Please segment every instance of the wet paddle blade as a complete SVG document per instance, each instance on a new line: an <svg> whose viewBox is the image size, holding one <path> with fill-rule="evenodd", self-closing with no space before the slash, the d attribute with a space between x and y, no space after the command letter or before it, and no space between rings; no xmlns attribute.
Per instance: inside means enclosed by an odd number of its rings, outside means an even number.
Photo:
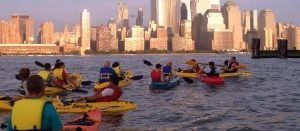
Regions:
<svg viewBox="0 0 300 131"><path fill-rule="evenodd" d="M190 84L194 82L192 79L188 78L183 78L184 81Z"/></svg>
<svg viewBox="0 0 300 131"><path fill-rule="evenodd" d="M42 62L36 61L35 60L35 64L40 67L45 67L44 64L40 63Z"/></svg>
<svg viewBox="0 0 300 131"><path fill-rule="evenodd" d="M153 65L150 61L144 60L143 59L144 64L149 66L153 66Z"/></svg>
<svg viewBox="0 0 300 131"><path fill-rule="evenodd" d="M82 80L81 85L86 86L88 86L92 84L93 83L95 82L92 81L83 81Z"/></svg>
<svg viewBox="0 0 300 131"><path fill-rule="evenodd" d="M143 75L137 75L139 76L134 76L129 79L133 80L139 80L143 78Z"/></svg>
<svg viewBox="0 0 300 131"><path fill-rule="evenodd" d="M88 91L80 89L73 89L72 92L81 93L88 93Z"/></svg>

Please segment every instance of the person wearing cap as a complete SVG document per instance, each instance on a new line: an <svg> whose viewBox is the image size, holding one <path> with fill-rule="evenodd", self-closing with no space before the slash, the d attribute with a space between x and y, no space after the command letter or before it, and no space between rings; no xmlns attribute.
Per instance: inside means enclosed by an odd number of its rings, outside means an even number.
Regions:
<svg viewBox="0 0 300 131"><path fill-rule="evenodd" d="M217 68L215 66L214 62L209 62L208 66L209 65L207 68L205 64L203 72L209 77L219 76L219 72Z"/></svg>
<svg viewBox="0 0 300 131"><path fill-rule="evenodd" d="M169 82L172 78L172 62L168 62L162 69L163 75L163 81L165 82Z"/></svg>
<svg viewBox="0 0 300 131"><path fill-rule="evenodd" d="M162 82L162 76L161 78L162 74L162 70L161 72L162 68L162 65L158 63L157 65L156 63L155 69L152 70L151 74L152 82Z"/></svg>
<svg viewBox="0 0 300 131"><path fill-rule="evenodd" d="M7 131L28 130L58 131L62 130L62 125L58 114L54 106L49 101L45 96L44 98L45 85L43 79L38 75L31 75L27 80L27 85L29 94L25 96L26 97L22 99L15 102L13 107L12 109L11 116L8 122Z"/></svg>
<svg viewBox="0 0 300 131"><path fill-rule="evenodd" d="M51 68L51 64L50 63L46 63L43 69L41 69L38 73L39 77L40 75L46 83L46 85L50 85L52 78L53 74Z"/></svg>

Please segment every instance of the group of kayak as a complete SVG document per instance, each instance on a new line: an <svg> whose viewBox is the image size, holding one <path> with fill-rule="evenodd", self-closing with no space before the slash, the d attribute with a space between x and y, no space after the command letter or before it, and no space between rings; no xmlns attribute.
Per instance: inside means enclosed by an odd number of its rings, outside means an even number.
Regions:
<svg viewBox="0 0 300 131"><path fill-rule="evenodd" d="M242 65L237 62L236 57L232 57L230 60L226 60L223 65L215 65L215 63L211 61L212 62L206 63L197 63L197 61L193 59L191 60L186 61L185 64L189 65L191 68L183 70L179 68L175 71L172 66L172 62L169 62L164 66L160 64L159 63L155 65L155 69L153 69L151 73L152 83L150 84L150 88L155 89L167 89L175 87L179 84L179 78L183 78L185 80L189 82L193 80L190 79L198 79L202 82L209 85L220 85L224 83L225 82L224 77L241 76L248 76L252 74L246 71L242 71L240 70L246 68L245 65ZM144 61L145 65L146 64L150 62Z"/></svg>
<svg viewBox="0 0 300 131"><path fill-rule="evenodd" d="M70 74L67 72L65 64L61 61L57 60L53 69L49 63L43 64L36 61L35 63L43 68L36 74L30 74L29 68L22 68L16 76L17 79L22 81L22 88L24 91L24 95L16 97L0 97L0 111L11 111L11 116L7 124L7 130L62 130L63 128L67 130L75 130L75 127L89 127L83 129L98 129L101 121L101 114L119 114L134 109L138 106L133 102L121 101L119 99L122 94L122 89L118 86L121 82L123 87L129 84L131 79L136 79L131 72L122 72L119 62L115 62L111 65L109 61L105 62L99 71L99 79L95 82L95 88L94 95L90 96L82 97L76 100L64 102L59 99L50 97L46 94L54 95L66 90L73 90L79 88L83 82L80 74ZM67 123L64 127L61 123L58 113L86 113L83 118ZM53 91L55 90L60 90L57 92ZM86 117L91 114L93 116ZM86 123L93 123L91 125ZM140 77L137 79L141 79L141 75ZM82 123L86 124L81 125ZM96 119L100 118L100 120Z"/></svg>

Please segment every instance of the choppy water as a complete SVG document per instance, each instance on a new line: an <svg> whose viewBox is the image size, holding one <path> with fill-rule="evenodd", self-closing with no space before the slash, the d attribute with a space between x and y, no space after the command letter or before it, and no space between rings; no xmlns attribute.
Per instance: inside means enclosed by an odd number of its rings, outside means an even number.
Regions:
<svg viewBox="0 0 300 131"><path fill-rule="evenodd" d="M20 67L30 67L35 73L39 68L34 65L33 61L38 60L42 62L50 62L54 63L57 58L62 59L67 64L69 72L80 71L86 80L95 80L100 65L107 60L120 61L124 68L132 70L136 74L141 74L145 75L143 80L135 82L128 88L124 88L124 94L121 99L136 102L139 107L134 111L129 112L122 116L104 117L102 126L102 130L165 130L242 130L285 130L292 131L300 130L300 59L262 59L254 60L246 55L238 55L237 57L240 63L247 64L249 69L254 75L250 77L232 78L226 79L226 84L217 88L211 88L198 82L192 84L188 84L184 82L177 88L173 90L162 92L153 92L148 89L148 85L150 82L149 72L151 68L144 65L141 60L146 59L155 63L157 62L164 63L171 61L179 67L184 67L183 61L192 58L205 62L212 60L220 64L231 56L227 55L191 54L173 54L171 55L114 55L92 56L81 57L77 56L46 57L0 57L0 95L10 95L17 94L16 89L19 82L13 78ZM0 113L1 119L1 123L7 118L8 114ZM69 119L74 115L62 115L63 120ZM72 93L72 97L78 96L83 94ZM90 92L92 95L92 88L87 88Z"/></svg>

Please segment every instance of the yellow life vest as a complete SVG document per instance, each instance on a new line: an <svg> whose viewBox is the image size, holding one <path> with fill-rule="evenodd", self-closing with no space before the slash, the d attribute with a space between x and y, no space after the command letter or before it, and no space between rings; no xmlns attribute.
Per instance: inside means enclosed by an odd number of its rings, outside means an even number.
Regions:
<svg viewBox="0 0 300 131"><path fill-rule="evenodd" d="M47 101L48 103L48 101L44 96L43 98L37 99L28 99L26 98L15 102L14 106L12 110L11 123L13 129L20 130L32 130L34 129L41 130L42 122L42 115L44 106Z"/></svg>
<svg viewBox="0 0 300 131"><path fill-rule="evenodd" d="M119 78L120 76L121 78L121 72L122 74L120 67L121 66L116 66L118 67L114 67L113 69Z"/></svg>
<svg viewBox="0 0 300 131"><path fill-rule="evenodd" d="M38 73L38 75L42 77L43 79L43 80L47 81L49 77L50 73L50 71L42 70L41 69Z"/></svg>
<svg viewBox="0 0 300 131"><path fill-rule="evenodd" d="M63 80L63 70L65 69L62 68L60 69L55 69L53 73L53 77L56 79L61 80Z"/></svg>

